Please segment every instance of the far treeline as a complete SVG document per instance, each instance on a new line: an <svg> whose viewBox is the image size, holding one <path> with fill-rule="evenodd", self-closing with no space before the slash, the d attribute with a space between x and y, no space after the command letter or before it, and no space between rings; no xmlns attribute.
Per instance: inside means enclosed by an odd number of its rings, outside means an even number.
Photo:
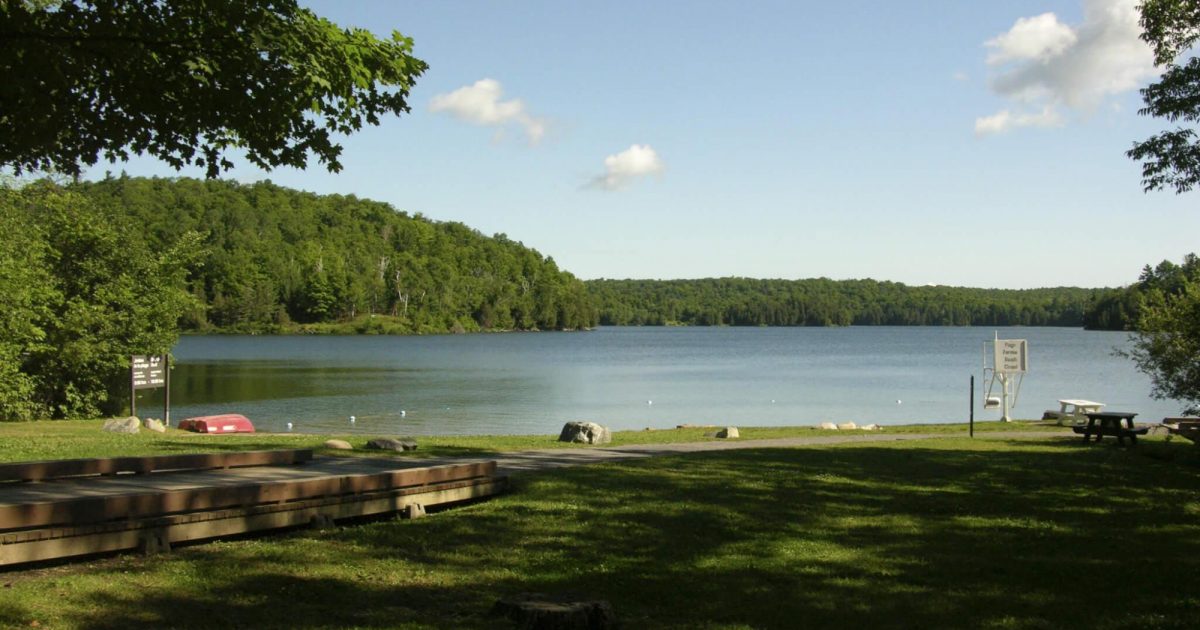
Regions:
<svg viewBox="0 0 1200 630"><path fill-rule="evenodd" d="M309 194L264 182L247 185L219 180L132 178L123 176L70 186L72 191L89 198L156 251L168 248L189 232L201 234L202 261L187 278L187 290L195 297L195 307L182 314L181 329L198 332L256 332L432 333L489 330L580 329L596 325L596 314L582 281L559 269L553 260L500 234L490 238L460 223L434 221L402 212L385 203L348 196Z"/></svg>
<svg viewBox="0 0 1200 630"><path fill-rule="evenodd" d="M824 278L799 280L724 278L693 280L594 280L585 282L598 307L601 325L845 326L858 325L965 326L971 325L1082 326L1092 305L1109 291L1101 289L1053 288L1023 290L982 289L940 286L908 286L900 283L865 280L836 281Z"/></svg>

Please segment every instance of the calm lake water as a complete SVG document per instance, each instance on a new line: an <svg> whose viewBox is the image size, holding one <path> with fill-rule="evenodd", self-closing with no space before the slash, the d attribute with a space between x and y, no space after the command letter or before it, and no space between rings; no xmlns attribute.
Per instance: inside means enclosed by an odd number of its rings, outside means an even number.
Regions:
<svg viewBox="0 0 1200 630"><path fill-rule="evenodd" d="M172 374L172 418L234 412L246 414L262 431L285 431L289 421L297 432L440 434L555 434L566 420L592 420L620 429L665 428L683 423L761 426L846 421L886 424L965 421L968 415L969 377L974 373L982 390L982 346L997 330L1002 338L1029 339L1030 363L1013 416L1033 419L1065 397L1105 402L1109 410L1139 411L1141 419L1154 420L1179 413L1176 403L1150 400L1148 379L1112 350L1126 345L1126 334L1055 328L859 327L841 328L605 328L583 333L526 333L397 337L375 336L196 336L183 338L174 350L176 364ZM979 409L982 393L976 392L976 420L998 420L999 411ZM143 391L138 406L147 415L160 401Z"/></svg>

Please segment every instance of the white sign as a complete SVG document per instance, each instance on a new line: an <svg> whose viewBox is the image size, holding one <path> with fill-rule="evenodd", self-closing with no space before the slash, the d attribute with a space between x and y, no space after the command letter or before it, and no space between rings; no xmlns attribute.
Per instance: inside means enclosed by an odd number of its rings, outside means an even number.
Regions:
<svg viewBox="0 0 1200 630"><path fill-rule="evenodd" d="M132 384L134 389L144 389L164 387L166 382L165 371L166 366L163 355L135 355L131 357L132 375Z"/></svg>
<svg viewBox="0 0 1200 630"><path fill-rule="evenodd" d="M1028 361L1027 340L1003 340L997 339L994 343L994 368L997 373L1025 373L1028 368Z"/></svg>

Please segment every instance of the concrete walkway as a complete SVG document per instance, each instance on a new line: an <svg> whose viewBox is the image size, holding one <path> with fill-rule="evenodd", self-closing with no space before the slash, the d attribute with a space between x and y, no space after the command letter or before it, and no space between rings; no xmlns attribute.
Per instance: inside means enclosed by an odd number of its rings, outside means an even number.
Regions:
<svg viewBox="0 0 1200 630"><path fill-rule="evenodd" d="M335 458L360 466L367 463L383 468L395 468L402 460L405 466L426 466L484 461L497 461L500 474L545 470L564 467L648 458L669 455L761 448L780 448L855 443L872 443L966 437L966 434L929 433L894 433L878 432L849 435L822 435L818 437L800 437L752 440L730 440L660 444L629 445L616 447L558 448L517 451L485 457L466 457L415 459L382 458L376 459L348 458ZM1069 432L1031 431L978 433L974 439L1020 439L1062 437L1074 435Z"/></svg>

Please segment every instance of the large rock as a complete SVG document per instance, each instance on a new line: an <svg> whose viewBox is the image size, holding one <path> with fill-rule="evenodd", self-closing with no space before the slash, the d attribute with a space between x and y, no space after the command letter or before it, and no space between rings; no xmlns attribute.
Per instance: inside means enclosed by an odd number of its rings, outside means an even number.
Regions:
<svg viewBox="0 0 1200 630"><path fill-rule="evenodd" d="M103 431L118 433L135 434L139 432L140 422L136 415L123 418L114 418L106 420L102 428Z"/></svg>
<svg viewBox="0 0 1200 630"><path fill-rule="evenodd" d="M353 450L352 444L346 441L337 439L329 439L324 442L324 447L336 450Z"/></svg>
<svg viewBox="0 0 1200 630"><path fill-rule="evenodd" d="M607 601L588 598L573 594L562 594L550 595L538 593L524 593L497 600L491 611L491 616L507 618L519 628L543 630L605 630L618 627L617 620L612 607Z"/></svg>
<svg viewBox="0 0 1200 630"><path fill-rule="evenodd" d="M836 425L839 430L854 430L858 429L857 425L853 422L849 422Z"/></svg>
<svg viewBox="0 0 1200 630"><path fill-rule="evenodd" d="M820 429L825 430L838 430L838 425L831 422L824 422L820 424Z"/></svg>
<svg viewBox="0 0 1200 630"><path fill-rule="evenodd" d="M862 430L867 431L877 431L882 430L882 426L875 424L869 424L859 428Z"/></svg>
<svg viewBox="0 0 1200 630"><path fill-rule="evenodd" d="M416 441L410 438L375 438L368 441L366 445L366 449L381 450L390 450L398 452L416 450L418 447Z"/></svg>
<svg viewBox="0 0 1200 630"><path fill-rule="evenodd" d="M146 429L154 432L163 433L167 430L163 422L157 419L149 418L144 419L142 424Z"/></svg>
<svg viewBox="0 0 1200 630"><path fill-rule="evenodd" d="M740 438L740 434L737 427L726 427L716 432L715 437L723 439L733 439Z"/></svg>
<svg viewBox="0 0 1200 630"><path fill-rule="evenodd" d="M588 444L606 444L611 442L611 433L608 428L592 422L571 421L565 424L558 439L559 442L583 443Z"/></svg>

